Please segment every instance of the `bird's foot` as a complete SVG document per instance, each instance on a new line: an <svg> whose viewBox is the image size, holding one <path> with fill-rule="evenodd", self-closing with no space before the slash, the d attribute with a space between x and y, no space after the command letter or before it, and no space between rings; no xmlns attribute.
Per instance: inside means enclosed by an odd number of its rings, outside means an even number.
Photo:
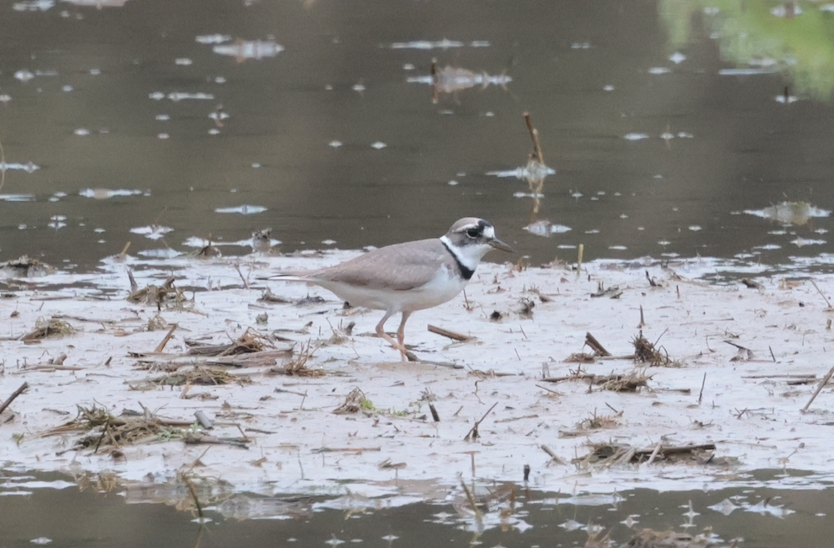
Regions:
<svg viewBox="0 0 834 548"><path fill-rule="evenodd" d="M403 362L419 362L420 360L416 355L405 347L404 344L398 343L392 343L392 347L400 352L401 360Z"/></svg>

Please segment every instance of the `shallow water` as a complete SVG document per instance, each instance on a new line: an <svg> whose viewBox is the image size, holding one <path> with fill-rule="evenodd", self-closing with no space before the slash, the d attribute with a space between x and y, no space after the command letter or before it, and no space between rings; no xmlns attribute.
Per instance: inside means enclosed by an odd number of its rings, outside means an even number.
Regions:
<svg viewBox="0 0 834 548"><path fill-rule="evenodd" d="M0 133L6 168L0 204L0 260L27 253L52 263L86 269L132 242L130 253L156 249L187 251L190 236L244 244L252 231L270 226L283 251L328 246L355 248L439 235L457 218L473 214L493 220L500 237L537 261L577 258L575 246L584 243L585 257L632 258L645 255L740 257L782 263L789 256L812 257L828 249L829 212L834 196L829 138L834 116L830 107L833 12L828 4L801 2L790 12L779 2L677 0L605 2L398 2L383 6L371 1L239 2L91 1L21 0L0 7ZM533 148L521 114L527 110L539 132L545 163L558 172L545 178L537 214L527 182L514 176ZM808 201L821 216L774 220L764 210L782 202ZM450 67L433 103L430 74L433 58L440 70ZM156 241L134 230L154 225L173 229ZM229 246L223 253L245 253L246 246Z"/></svg>
<svg viewBox="0 0 834 548"><path fill-rule="evenodd" d="M479 493L513 490L515 499L506 498L502 503L488 497L482 502L480 523L450 487L447 504L399 503L396 497L373 499L350 497L348 484L340 497L252 497L247 495L218 497L213 504L204 503L209 521L201 530L190 500L181 491L180 498L158 499L154 505L121 488L102 493L91 487L82 492L63 476L14 474L0 480L0 527L6 547L46 543L61 546L226 546L244 543L248 546L296 545L301 546L341 545L398 546L584 546L590 532L600 531L599 538L609 533L614 546L624 545L641 528L695 535L706 533L715 543L708 546L729 546L738 538L742 547L827 546L834 503L831 490L786 491L762 488L745 488L666 493L647 490L627 491L613 495L594 496L526 490L524 485L480 486ZM257 506L275 509L259 515L231 510ZM773 479L773 472L762 471L760 477ZM27 486L35 481L41 482L38 490ZM403 493L419 486L402 485Z"/></svg>
<svg viewBox="0 0 834 548"><path fill-rule="evenodd" d="M830 144L834 12L831 4L767 2L732 0L441 2L238 1L168 2L161 0L24 0L0 5L0 262L28 254L58 266L87 271L131 242L130 253L190 252L206 238L226 244L224 254L246 253L251 232L269 226L282 251L325 247L356 248L440 235L458 217L475 214L492 220L500 237L537 262L574 258L583 243L586 258L736 257L751 262L814 265L819 254L829 252L830 209L834 198ZM557 495L525 494L515 515L533 528L488 528L478 540L488 545L583 545L588 533L569 524L601 523L620 544L632 535L621 522L634 513L641 526L679 530L692 500L697 531L708 525L727 544L742 536L746 546L825 545L832 490L780 491L746 488L711 492L626 492L619 504L585 505L542 502ZM0 527L5 541L21 547L40 537L69 546L194 544L199 532L191 514L161 505L127 505L113 492L107 496L68 489L33 489L30 495L0 497ZM376 508L348 500L344 508L317 498L320 510L290 520L238 521L210 512L214 520L200 536L201 545L265 544L292 538L307 544L358 540L397 545L470 544L477 520L459 517L454 507L420 504ZM530 112L550 173L545 178L538 204L523 174L532 146L522 113ZM728 516L707 508L735 495L752 506L776 494L775 504L796 512L781 516L736 510ZM433 97L430 74L433 61L456 77Z"/></svg>

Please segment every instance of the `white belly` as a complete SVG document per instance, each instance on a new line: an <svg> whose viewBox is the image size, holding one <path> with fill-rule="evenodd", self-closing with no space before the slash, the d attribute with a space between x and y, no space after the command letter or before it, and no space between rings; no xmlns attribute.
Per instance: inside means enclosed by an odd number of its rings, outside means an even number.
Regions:
<svg viewBox="0 0 834 548"><path fill-rule="evenodd" d="M354 286L332 282L315 282L319 285L330 291L352 306L384 310L395 312L420 310L433 307L448 301L455 297L469 282L451 273L443 267L432 280L423 286L408 290L377 289L366 286Z"/></svg>

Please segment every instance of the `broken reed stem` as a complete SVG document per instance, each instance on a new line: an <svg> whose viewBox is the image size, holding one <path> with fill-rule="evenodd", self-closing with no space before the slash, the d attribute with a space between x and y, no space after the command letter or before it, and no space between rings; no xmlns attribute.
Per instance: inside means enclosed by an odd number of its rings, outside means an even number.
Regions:
<svg viewBox="0 0 834 548"><path fill-rule="evenodd" d="M243 275L240 269L239 264L235 263L234 266L240 277L243 282L245 289L250 289L248 282L244 276Z"/></svg>
<svg viewBox="0 0 834 548"><path fill-rule="evenodd" d="M498 402L495 402L489 409L473 426L464 438L464 441L468 441L470 439L475 439L479 437L478 428L481 423L490 413L497 405Z"/></svg>
<svg viewBox="0 0 834 548"><path fill-rule="evenodd" d="M657 346L660 340L665 334L668 330L669 329L668 327L659 335L654 344L655 348Z"/></svg>
<svg viewBox="0 0 834 548"><path fill-rule="evenodd" d="M810 406L822 389L828 382L834 374L834 367L832 367L826 375L821 381L817 387L814 393L808 402L805 406L801 411L803 413L807 412L807 411Z"/></svg>
<svg viewBox="0 0 834 548"><path fill-rule="evenodd" d="M567 463L560 457L550 448L544 444L539 447L552 458L549 462L548 460L547 467L553 462L563 465L567 465Z"/></svg>
<svg viewBox="0 0 834 548"><path fill-rule="evenodd" d="M581 271L582 264L584 251L584 244L579 244L578 249L577 270L577 277Z"/></svg>
<svg viewBox="0 0 834 548"><path fill-rule="evenodd" d="M429 324L427 327L428 331L457 341L464 342L470 341L472 337L465 335L452 331Z"/></svg>
<svg viewBox="0 0 834 548"><path fill-rule="evenodd" d="M21 386L10 395L0 406L0 414L20 395L29 387L28 383L24 382Z"/></svg>
<svg viewBox="0 0 834 548"><path fill-rule="evenodd" d="M187 475L183 474L182 478L184 482L188 488L191 495L193 499L198 513L198 517L202 520L203 516L203 511L198 497L194 488Z"/></svg>
<svg viewBox="0 0 834 548"><path fill-rule="evenodd" d="M532 157L544 166L543 154L540 145L538 131L532 125L531 118L529 112L524 112L525 122L532 140L534 149L533 149Z"/></svg>
<svg viewBox="0 0 834 548"><path fill-rule="evenodd" d="M698 405L700 405L702 401L703 392L704 390L707 373L705 371L703 378L698 400Z"/></svg>
<svg viewBox="0 0 834 548"><path fill-rule="evenodd" d="M562 394L557 391L547 388L547 387L536 384L536 387L543 389L553 394L561 396Z"/></svg>
<svg viewBox="0 0 834 548"><path fill-rule="evenodd" d="M429 408L434 422L440 422L440 418L438 413L433 403L429 403Z"/></svg>
<svg viewBox="0 0 834 548"><path fill-rule="evenodd" d="M651 455L646 464L649 465L654 461L660 451L662 446L662 442L659 442L654 449L654 450Z"/></svg>
<svg viewBox="0 0 834 548"><path fill-rule="evenodd" d="M125 245L122 250L119 254L119 256L123 261L125 258L128 250L131 245L131 241L127 241Z"/></svg>
<svg viewBox="0 0 834 548"><path fill-rule="evenodd" d="M153 352L158 353L162 352L164 348L172 337L173 333L177 328L179 324L173 324L166 335L163 339L155 349Z"/></svg>
<svg viewBox="0 0 834 548"><path fill-rule="evenodd" d="M590 332L586 332L586 344L592 348L597 354L604 357L607 356L611 356L611 353L606 350L599 342Z"/></svg>
<svg viewBox="0 0 834 548"><path fill-rule="evenodd" d="M812 284L816 289L825 301L829 310L832 308L831 304L829 301L817 285L813 279L810 280Z"/></svg>
<svg viewBox="0 0 834 548"><path fill-rule="evenodd" d="M462 478L460 478L461 485L472 508L475 513L477 520L480 522L482 518L481 512L477 506L473 496L468 488Z"/></svg>

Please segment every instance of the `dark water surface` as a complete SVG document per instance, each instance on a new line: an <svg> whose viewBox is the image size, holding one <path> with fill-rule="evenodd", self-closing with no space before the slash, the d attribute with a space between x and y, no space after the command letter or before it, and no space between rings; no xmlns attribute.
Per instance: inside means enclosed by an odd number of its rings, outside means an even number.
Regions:
<svg viewBox="0 0 834 548"><path fill-rule="evenodd" d="M600 496L571 496L567 494L526 491L522 485L515 486L515 500L503 502L503 519L495 503L487 513L488 502L482 505L482 525L456 503L391 505L386 499L364 499L347 496L337 499L318 497L253 498L285 509L262 519L245 519L217 511L234 507L231 497L208 508L205 515L212 520L201 529L186 496L177 509L173 500L165 504L137 504L130 492L117 489L106 494L90 489L81 492L73 485L58 489L38 489L28 495L21 495L30 481L50 481L60 486L68 479L55 475L24 476L16 475L0 478L0 498L0 545L11 548L44 544L69 547L226 546L334 546L343 545L410 547L443 546L585 546L590 533L609 534L613 546L623 545L642 529L693 535L706 534L714 543L691 546L729 546L737 539L740 547L773 548L830 545L830 517L834 509L834 490L787 491L761 488L740 488L705 491L660 493L645 489ZM587 545L601 548L604 543Z"/></svg>
<svg viewBox="0 0 834 548"><path fill-rule="evenodd" d="M584 244L586 259L673 255L731 257L774 264L828 256L834 174L834 4L729 0L386 0L192 0L10 0L0 3L0 228L0 262L28 254L53 264L86 270L131 242L130 253L193 249L192 237L245 243L252 231L270 226L283 251L332 245L348 249L441 235L458 217L476 215L492 220L500 237L537 261L576 257L575 245ZM363 544L369 546L470 545L474 519L461 519L452 506L413 504L354 513L328 507L288 520L238 521L218 516L200 535L190 513L162 505L126 505L118 495L68 489L0 497L0 546L31 546L31 539L50 538L55 546L244 546ZM634 513L641 527L681 530L690 499L695 512L693 533L708 525L728 545L741 536L746 547L829 546L833 491L745 489L687 493L627 492L620 503L604 505L555 504L539 493L518 500L527 529L490 527L477 540L485 546L582 546L588 534L563 524L602 524L619 545L632 537L623 521ZM527 110L539 132L545 163L558 172L545 178L540 204L535 205L528 183L512 174L526 165L532 145L522 114ZM707 508L731 496L751 507L775 495L773 503L796 512L781 515L737 509L728 516ZM429 82L433 58L440 70L468 69L454 94L438 90L436 103ZM141 234L146 227L171 229L156 241ZM224 253L248 253L243 245L224 247Z"/></svg>
<svg viewBox="0 0 834 548"><path fill-rule="evenodd" d="M740 257L782 263L790 256L812 257L830 250L828 213L834 200L831 91L834 86L834 13L828 3L725 0L514 1L224 0L173 2L166 0L24 0L0 4L0 134L6 165L0 203L0 261L27 253L52 263L86 269L132 242L131 253L156 249L191 250L184 242L193 236L231 242L246 240L253 230L271 226L284 251L332 244L347 249L441 235L456 218L473 214L493 220L500 237L537 261L576 257L575 245L585 244L585 257L692 256ZM539 131L545 162L559 172L546 178L537 214L524 180L487 174L524 167L532 147L522 115L527 110ZM471 70L455 93L441 93L434 104L429 79L433 57L439 66ZM784 201L807 202L817 207L781 223L763 218L765 208ZM524 230L532 221L554 222L558 231L547 239ZM158 241L130 231L153 224L174 229ZM217 211L245 205L267 210L247 215Z"/></svg>

